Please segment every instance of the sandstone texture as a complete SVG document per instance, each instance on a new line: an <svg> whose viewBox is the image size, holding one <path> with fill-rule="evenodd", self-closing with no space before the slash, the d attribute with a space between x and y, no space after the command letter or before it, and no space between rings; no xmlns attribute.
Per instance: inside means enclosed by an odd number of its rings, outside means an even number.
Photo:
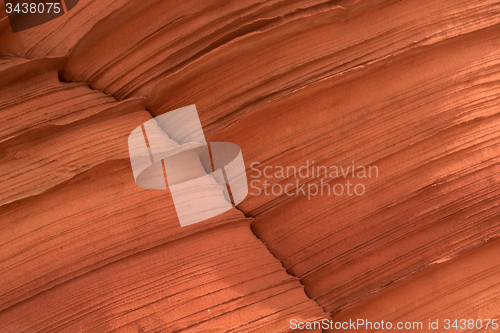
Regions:
<svg viewBox="0 0 500 333"><path fill-rule="evenodd" d="M301 322L364 320L423 323L423 332L450 332L444 328L445 319L500 319L500 2L491 0L292 0L168 0L82 0L69 12L45 24L13 34L3 1L0 5L0 314L0 332L290 332L383 331L376 328L292 330L290 320ZM207 142L231 142L240 146L250 187L246 199L223 214L181 228L170 190L144 190L134 182L127 140L131 131L157 116L195 103ZM499 332L490 326L489 330L467 327L453 332ZM317 193L339 184L342 195ZM337 177L330 176L332 165L341 169ZM429 319L440 323L440 328L428 328ZM212 193L214 189L201 189L199 194ZM369 176L357 173L364 167Z"/></svg>

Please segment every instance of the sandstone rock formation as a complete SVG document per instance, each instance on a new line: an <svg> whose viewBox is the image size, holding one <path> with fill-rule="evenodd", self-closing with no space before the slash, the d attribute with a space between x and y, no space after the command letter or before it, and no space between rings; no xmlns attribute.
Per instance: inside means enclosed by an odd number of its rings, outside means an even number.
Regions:
<svg viewBox="0 0 500 333"><path fill-rule="evenodd" d="M439 320L444 333L444 319L500 319L499 277L500 223L500 116L497 99L500 92L500 3L496 1L395 0L191 1L80 0L76 7L61 17L31 29L13 33L2 4L0 9L0 222L0 332L291 332L290 320L343 322L360 318L395 322ZM257 184L241 204L208 220L181 228L169 190L146 190L134 184L127 139L132 130L160 114L196 103L207 142L232 142L241 147L249 183ZM363 184L363 194L321 195L302 192L300 188L317 189L347 182ZM349 171L337 178L324 176L318 167L374 167L372 177L361 177ZM305 171L305 175L279 174L279 167ZM271 191L255 195L256 188Z"/></svg>

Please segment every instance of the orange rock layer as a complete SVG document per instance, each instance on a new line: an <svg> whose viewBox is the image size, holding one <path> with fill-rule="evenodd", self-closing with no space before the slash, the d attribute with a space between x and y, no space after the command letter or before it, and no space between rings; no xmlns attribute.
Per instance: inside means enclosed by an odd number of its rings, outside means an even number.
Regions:
<svg viewBox="0 0 500 333"><path fill-rule="evenodd" d="M343 322L351 320L422 322L426 331L444 332L445 319L500 319L499 277L500 215L500 115L497 101L500 95L500 3L495 1L323 0L277 1L112 1L81 0L75 8L58 19L14 34L0 4L0 204L0 332L291 332L290 320ZM364 195L255 194L254 186L245 200L230 211L206 221L180 228L170 191L146 190L135 185L129 160L127 138L133 129L160 114L196 103L207 141L236 143L241 147L249 181L288 189L293 193L301 187L360 181L350 172L339 180L308 172L306 177L263 173L278 167L327 166L376 166L376 176L363 179ZM428 319L442 323L438 329L427 328Z"/></svg>

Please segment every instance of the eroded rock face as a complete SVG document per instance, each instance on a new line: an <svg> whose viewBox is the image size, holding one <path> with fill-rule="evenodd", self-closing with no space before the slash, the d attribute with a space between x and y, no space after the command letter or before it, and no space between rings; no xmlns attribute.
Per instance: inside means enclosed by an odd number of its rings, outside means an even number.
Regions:
<svg viewBox="0 0 500 333"><path fill-rule="evenodd" d="M290 320L309 322L321 320L421 321L440 320L440 332L446 319L500 319L498 293L498 237L500 233L500 116L498 112L499 17L500 5L494 1L320 1L80 1L71 11L45 24L13 34L3 8L0 14L0 235L0 327L7 332L62 332L231 331L290 332ZM170 190L147 190L136 185L130 164L128 138L131 132L156 116L195 103L207 142L232 142L241 147L250 186L248 197L234 208L222 190L208 187L198 194L217 192L228 211L205 221L181 228ZM353 192L312 194L311 189L330 189L351 183ZM363 166L374 173L364 177L349 169ZM279 169L304 170L304 174L279 173ZM341 168L338 177L329 176L333 166ZM192 155L179 157L190 168Z"/></svg>
<svg viewBox="0 0 500 333"><path fill-rule="evenodd" d="M437 265L433 265L378 293L361 303L338 314L335 319L340 322L356 318L371 318L372 323L383 320L393 322L395 327L399 323L412 323L422 323L423 330L429 330L429 318L432 328L440 327L435 331L444 331L452 329L454 324L471 330L481 327L493 331L498 330L498 316L500 310L497 298L499 288L497 284L500 264L498 254L500 242L496 240L460 256L448 262L444 260ZM366 324L353 331L366 332ZM325 330L329 332L336 330Z"/></svg>

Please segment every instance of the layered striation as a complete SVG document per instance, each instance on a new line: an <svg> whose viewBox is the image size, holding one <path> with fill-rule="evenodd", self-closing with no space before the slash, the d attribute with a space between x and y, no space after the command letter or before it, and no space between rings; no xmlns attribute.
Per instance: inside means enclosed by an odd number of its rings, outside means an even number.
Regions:
<svg viewBox="0 0 500 333"><path fill-rule="evenodd" d="M449 40L446 44L426 48L413 55L408 54L400 59L361 68L344 75L323 80L247 114L214 135L213 140L235 140L249 159L261 163L249 169L249 177L259 185L249 193L264 191L264 181L269 185L268 195L251 196L239 206L246 214L257 217L252 228L292 274L301 277L307 293L329 311L335 311L425 266L436 259L452 255L499 235L498 185L499 127L496 103L498 96L498 56L494 30L485 30L478 33ZM357 196L351 188L351 195L305 195L292 189L297 185L323 187L324 183L345 185L348 180L352 184L361 183L365 188L363 196ZM358 178L358 169L334 179L318 171L318 166L343 166L346 170L360 165L375 168L371 177ZM292 166L296 170L309 165L309 172L300 172L305 178L293 172L281 176L278 167L288 168ZM288 194L274 195L271 190L275 185L290 190Z"/></svg>
<svg viewBox="0 0 500 333"><path fill-rule="evenodd" d="M2 280L0 287L0 313L2 330L17 332L144 330L168 331L177 330L255 330L263 332L285 330L290 316L299 316L305 320L328 317L315 302L307 298L298 279L286 273L281 264L252 233L249 226L252 221L228 203L230 210L203 223L181 228L170 192L141 189L135 184L129 159L127 138L132 130L153 118L145 109L145 98L135 98L119 101L82 83L61 82L57 77L65 58L48 58L20 61L6 60L2 85L3 97L0 111L9 122L3 127L0 145L2 169L0 220L0 269ZM198 190L198 196L210 196L214 193L225 198L216 182Z"/></svg>
<svg viewBox="0 0 500 333"><path fill-rule="evenodd" d="M0 6L0 217L0 328L8 332L227 332L289 332L291 319L308 322L325 318L341 321L363 317L375 321L422 321L451 318L498 318L498 237L500 233L500 116L498 109L500 68L499 5L496 1L322 0L282 1L104 1L80 0L78 6L54 21L14 34ZM250 187L248 198L227 212L200 223L181 227L170 190L147 190L135 185L127 138L134 129L169 111L195 103L207 142L232 142L241 147ZM299 189L329 188L346 182L363 184L363 194L312 194ZM196 195L225 200L219 188L207 186ZM372 167L373 174L363 177L347 168ZM303 174L276 173L279 168L303 169ZM331 165L344 168L337 178L329 175ZM186 168L198 163L195 154L184 161ZM328 174L318 172L318 165L328 168ZM151 140L163 141L161 131Z"/></svg>
<svg viewBox="0 0 500 333"><path fill-rule="evenodd" d="M343 322L360 318L371 318L372 322L389 321L395 325L399 323L410 323L407 328L400 331L411 332L410 326L414 323L421 323L424 330L429 330L429 322L441 329L436 331L448 331L457 326L466 330L473 331L480 327L484 330L496 330L497 319L500 314L498 276L500 267L497 254L500 249L498 239L442 264L432 266L427 269L412 276L398 284L391 286L370 299L340 313L336 316L336 320ZM364 326L352 331L365 332L370 330Z"/></svg>

